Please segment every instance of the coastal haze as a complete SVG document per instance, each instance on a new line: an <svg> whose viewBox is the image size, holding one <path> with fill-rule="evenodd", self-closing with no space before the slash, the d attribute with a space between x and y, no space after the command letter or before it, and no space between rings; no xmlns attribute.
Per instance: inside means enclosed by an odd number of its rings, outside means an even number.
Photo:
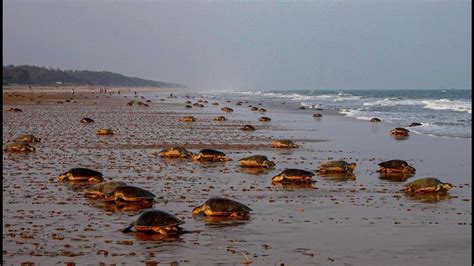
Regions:
<svg viewBox="0 0 474 266"><path fill-rule="evenodd" d="M471 3L467 1L324 1L285 3L133 1L26 1L3 1L3 116L2 124L3 160L2 205L3 227L3 265L89 265L94 264L159 265L470 265L472 261L472 168ZM119 181L148 190L156 195L153 207L181 218L185 234L174 236L137 232L120 232L151 206L86 198L84 193L93 184L59 180L59 175L78 166L102 172L106 181ZM193 209L215 195L235 200L251 208L250 218L241 220L192 216ZM185 158L163 158L157 155L162 149L180 145L196 155L202 148L222 151L232 160L224 162L201 162ZM424 177L435 177L452 185L451 190L432 193L403 193L404 185ZM289 167L313 172L315 184L273 184L272 178ZM413 176L381 174L379 163L400 158L416 169ZM325 174L318 171L320 164L339 159L356 164L353 174ZM11 152L6 149L22 134L32 134L42 141L32 144L36 152ZM266 155L276 168L241 168L239 159L254 155ZM299 148L273 148L272 140L291 139ZM395 127L409 128L409 137L390 136ZM112 129L114 135L96 135L98 129ZM242 131L243 125L252 125L256 131ZM194 116L194 122L183 122L185 116ZM376 116L382 122L368 122ZM95 121L83 124L84 117Z"/></svg>

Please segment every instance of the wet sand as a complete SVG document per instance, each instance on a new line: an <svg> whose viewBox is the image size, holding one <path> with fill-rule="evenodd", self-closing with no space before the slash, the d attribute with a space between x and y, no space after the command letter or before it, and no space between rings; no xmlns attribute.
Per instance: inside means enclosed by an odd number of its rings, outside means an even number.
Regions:
<svg viewBox="0 0 474 266"><path fill-rule="evenodd" d="M466 265L471 263L471 199L471 140L442 138L413 134L405 140L395 140L388 133L395 125L364 122L337 115L325 115L321 118L312 118L312 110L298 110L296 106L261 103L269 112L262 114L250 111L248 104L259 104L251 101L237 107L232 99L204 99L210 102L203 107L184 108L186 100L197 101L200 95L191 93L194 99L185 98L186 90L175 91L178 98L167 98L171 90L164 89L152 95L145 88L138 93L145 98L122 95L99 95L97 88L93 96L88 88L76 91L73 98L68 88L58 93L56 88L47 88L35 93L17 89L4 90L3 109L15 107L23 109L21 113L3 112L3 145L18 135L28 133L43 139L34 154L19 154L3 153L3 265L12 265L33 261L37 265L63 264L71 261L79 265L117 264L136 265L149 265L177 263L184 265L241 265L246 255L253 265L430 265ZM103 172L107 180L122 181L148 189L158 196L155 208L170 212L185 221L183 228L192 232L173 240L140 234L124 234L119 231L133 221L142 210L134 210L123 206L105 205L84 197L84 187L57 181L57 176L73 167L87 167ZM405 159L418 170L408 181L427 176L435 176L456 186L446 195L412 196L399 192L404 183L381 179L377 164L388 159ZM273 186L270 178L286 168L315 170L318 164L331 159L344 159L358 164L353 181L315 175L316 188L288 188ZM191 218L191 210L212 196L224 196L240 201L253 209L250 220L222 223ZM152 154L167 145L182 145L196 153L201 148L214 148L224 151L233 160L225 163L199 163L186 160L165 160ZM238 159L252 154L264 154L276 162L276 169L255 173L243 170L238 165ZM299 144L301 148L289 150L273 149L270 143L272 138L291 138ZM96 136L95 131L103 126L118 131L115 136ZM150 100L149 107L126 106L130 100ZM192 114L198 121L191 123L180 122L179 117ZM252 133L239 130L244 123L253 125L258 129ZM97 122L86 125L78 123L82 117L90 117ZM216 115L225 115L230 120L221 122L211 120ZM273 118L271 122L263 123L256 120L263 115ZM234 109L234 113L224 113L219 109L225 105ZM218 100L218 107L210 104Z"/></svg>

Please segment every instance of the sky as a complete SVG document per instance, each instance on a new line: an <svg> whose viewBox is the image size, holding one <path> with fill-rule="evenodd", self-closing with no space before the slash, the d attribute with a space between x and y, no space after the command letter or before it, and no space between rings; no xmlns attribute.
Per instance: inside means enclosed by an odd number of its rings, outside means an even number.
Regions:
<svg viewBox="0 0 474 266"><path fill-rule="evenodd" d="M369 1L212 1L101 1L3 0L3 65L29 64L63 69L104 70L148 79L180 83L196 89L240 90L295 89L402 89L425 88L471 88L471 15L471 1L411 1L407 0Z"/></svg>

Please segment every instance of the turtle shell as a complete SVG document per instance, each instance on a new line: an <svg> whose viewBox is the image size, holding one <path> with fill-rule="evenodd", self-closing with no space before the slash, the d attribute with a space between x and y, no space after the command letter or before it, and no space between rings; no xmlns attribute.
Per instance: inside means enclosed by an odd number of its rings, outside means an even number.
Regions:
<svg viewBox="0 0 474 266"><path fill-rule="evenodd" d="M378 165L385 168L389 168L400 169L404 167L409 166L407 162L403 160L398 160L399 159L395 160L391 160L380 163Z"/></svg>
<svg viewBox="0 0 474 266"><path fill-rule="evenodd" d="M203 155L221 156L225 156L225 153L223 152L211 149L202 149L199 153Z"/></svg>
<svg viewBox="0 0 474 266"><path fill-rule="evenodd" d="M331 167L336 167L344 169L349 165L346 161L339 160L337 161L331 161L324 163L323 163L319 166L324 168L327 167L327 168Z"/></svg>
<svg viewBox="0 0 474 266"><path fill-rule="evenodd" d="M173 215L164 211L163 211L155 209L153 210L149 210L142 213L135 222L134 224L135 226L152 227L166 227L177 226L183 224L184 224L184 222Z"/></svg>
<svg viewBox="0 0 474 266"><path fill-rule="evenodd" d="M14 142L25 142L30 143L41 142L41 139L37 138L32 135L27 134L23 134L14 139Z"/></svg>
<svg viewBox="0 0 474 266"><path fill-rule="evenodd" d="M239 160L242 167L264 167L273 168L275 165L275 163L269 160L268 159L266 156L262 155L255 155L247 157L246 157Z"/></svg>
<svg viewBox="0 0 474 266"><path fill-rule="evenodd" d="M262 122L272 121L271 120L271 118L267 117L260 117L258 120Z"/></svg>
<svg viewBox="0 0 474 266"><path fill-rule="evenodd" d="M127 199L151 199L151 200L155 198L155 195L149 191L138 187L126 185L121 185L123 186L118 186L114 191L113 193L116 197L121 194L121 198L118 198L118 200L123 200L127 201Z"/></svg>
<svg viewBox="0 0 474 266"><path fill-rule="evenodd" d="M248 213L253 210L252 209L245 205L236 201L230 199L219 197L214 197L209 199L203 204L208 207L211 211L225 214L226 213Z"/></svg>
<svg viewBox="0 0 474 266"><path fill-rule="evenodd" d="M14 143L7 144L5 148L5 151L12 152L27 152L32 151L33 153L36 149L33 146L28 143L24 142L12 142Z"/></svg>
<svg viewBox="0 0 474 266"><path fill-rule="evenodd" d="M103 177L103 174L97 171L91 169L85 168L73 168L71 169L64 174L70 174L74 176L93 177Z"/></svg>
<svg viewBox="0 0 474 266"><path fill-rule="evenodd" d="M94 123L95 121L93 119L89 118L82 118L80 121L80 123Z"/></svg>
<svg viewBox="0 0 474 266"><path fill-rule="evenodd" d="M404 187L409 188L413 191L418 189L431 188L435 188L438 184L442 184L442 183L439 179L431 177L427 177L429 178L424 178L413 181L404 185Z"/></svg>
<svg viewBox="0 0 474 266"><path fill-rule="evenodd" d="M293 176L311 176L311 177L315 175L313 172L300 169L286 169L280 173L280 175Z"/></svg>
<svg viewBox="0 0 474 266"><path fill-rule="evenodd" d="M117 187L126 185L126 183L125 182L117 181L111 181L109 182L105 182L97 184L88 189L86 193L87 196L104 196L115 191Z"/></svg>
<svg viewBox="0 0 474 266"><path fill-rule="evenodd" d="M369 121L372 122L381 122L381 119L377 118L373 118Z"/></svg>
<svg viewBox="0 0 474 266"><path fill-rule="evenodd" d="M266 156L262 155L255 155L247 157L246 157L239 160L240 161L253 161L259 164L261 164L266 161L268 161L268 158Z"/></svg>
<svg viewBox="0 0 474 266"><path fill-rule="evenodd" d="M245 131L254 131L255 129L256 128L251 125L244 125L241 129Z"/></svg>

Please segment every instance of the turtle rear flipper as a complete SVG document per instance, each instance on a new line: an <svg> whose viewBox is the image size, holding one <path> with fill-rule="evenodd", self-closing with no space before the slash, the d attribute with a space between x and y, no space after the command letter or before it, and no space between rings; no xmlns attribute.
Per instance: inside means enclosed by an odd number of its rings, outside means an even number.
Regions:
<svg viewBox="0 0 474 266"><path fill-rule="evenodd" d="M128 233L132 232L132 229L134 225L134 222L132 222L129 226L121 230L122 233Z"/></svg>

